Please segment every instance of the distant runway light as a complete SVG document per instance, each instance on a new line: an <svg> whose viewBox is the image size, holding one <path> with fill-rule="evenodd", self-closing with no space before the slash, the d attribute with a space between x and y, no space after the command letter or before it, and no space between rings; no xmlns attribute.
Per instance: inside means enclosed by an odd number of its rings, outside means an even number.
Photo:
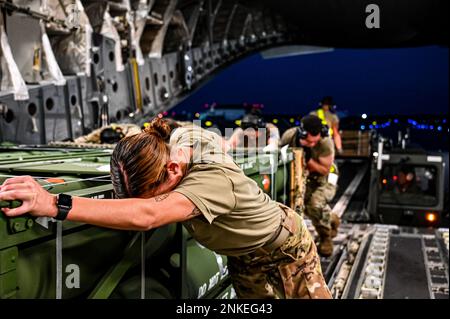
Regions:
<svg viewBox="0 0 450 319"><path fill-rule="evenodd" d="M367 117L367 113L366 115L365 113L361 115L362 119L366 119Z"/></svg>

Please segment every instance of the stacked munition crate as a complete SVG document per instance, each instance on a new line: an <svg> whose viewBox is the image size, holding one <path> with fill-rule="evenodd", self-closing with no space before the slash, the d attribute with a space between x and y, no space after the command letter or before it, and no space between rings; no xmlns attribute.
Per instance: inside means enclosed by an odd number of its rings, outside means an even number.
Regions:
<svg viewBox="0 0 450 319"><path fill-rule="evenodd" d="M194 240L180 224L171 224L146 232L119 231L66 221L62 222L44 218L36 218L26 215L11 219L0 213L0 298L197 298L231 298L235 296L228 274L226 258L207 249ZM51 193L65 193L77 196L96 198L114 198L109 175L111 150L86 149L40 148L10 148L0 150L0 183L12 176L31 175ZM280 176L283 180L291 160L284 155L285 162L278 161L279 154L263 154L258 156L244 158L238 163L247 175L253 179L269 194L283 198L287 192L276 180ZM19 202L1 201L1 207L16 207Z"/></svg>

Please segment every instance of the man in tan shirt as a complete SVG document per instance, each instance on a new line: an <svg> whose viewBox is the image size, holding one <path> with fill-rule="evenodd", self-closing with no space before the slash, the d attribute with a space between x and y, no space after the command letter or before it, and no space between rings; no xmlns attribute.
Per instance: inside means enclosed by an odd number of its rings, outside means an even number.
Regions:
<svg viewBox="0 0 450 319"><path fill-rule="evenodd" d="M334 144L330 137L328 137L327 127L322 124L320 119L314 115L308 115L303 118L301 122L301 126L292 128L286 131L281 138L281 145L289 145L292 147L301 147L304 151L305 165L308 172L304 202L304 212L311 220L316 230L319 235L320 241L318 248L319 253L323 256L330 256L333 251L333 244L332 239L336 234L340 222L338 216L331 213L331 209L329 203L333 198L336 192L337 184L337 167L334 163Z"/></svg>

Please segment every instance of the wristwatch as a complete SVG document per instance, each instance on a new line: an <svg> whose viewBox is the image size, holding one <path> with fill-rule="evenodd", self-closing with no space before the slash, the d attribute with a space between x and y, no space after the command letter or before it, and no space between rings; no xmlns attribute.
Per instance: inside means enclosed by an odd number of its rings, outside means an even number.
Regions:
<svg viewBox="0 0 450 319"><path fill-rule="evenodd" d="M57 197L57 206L58 212L56 216L55 215L55 219L60 220L65 220L68 214L72 207L72 196L65 194L58 194Z"/></svg>

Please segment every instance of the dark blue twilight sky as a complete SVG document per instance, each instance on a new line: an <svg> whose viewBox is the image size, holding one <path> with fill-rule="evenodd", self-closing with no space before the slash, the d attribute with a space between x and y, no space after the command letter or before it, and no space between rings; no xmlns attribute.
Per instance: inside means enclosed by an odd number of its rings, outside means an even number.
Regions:
<svg viewBox="0 0 450 319"><path fill-rule="evenodd" d="M264 103L264 113L302 114L317 106L318 101L325 95L333 95L339 111L346 111L350 116L364 113L376 115L389 114L448 114L449 100L449 48L431 47L388 49L337 49L333 52L265 60L257 53L225 69L212 80L173 109L177 111L186 110L192 112L202 110L203 104L216 102L220 104Z"/></svg>

